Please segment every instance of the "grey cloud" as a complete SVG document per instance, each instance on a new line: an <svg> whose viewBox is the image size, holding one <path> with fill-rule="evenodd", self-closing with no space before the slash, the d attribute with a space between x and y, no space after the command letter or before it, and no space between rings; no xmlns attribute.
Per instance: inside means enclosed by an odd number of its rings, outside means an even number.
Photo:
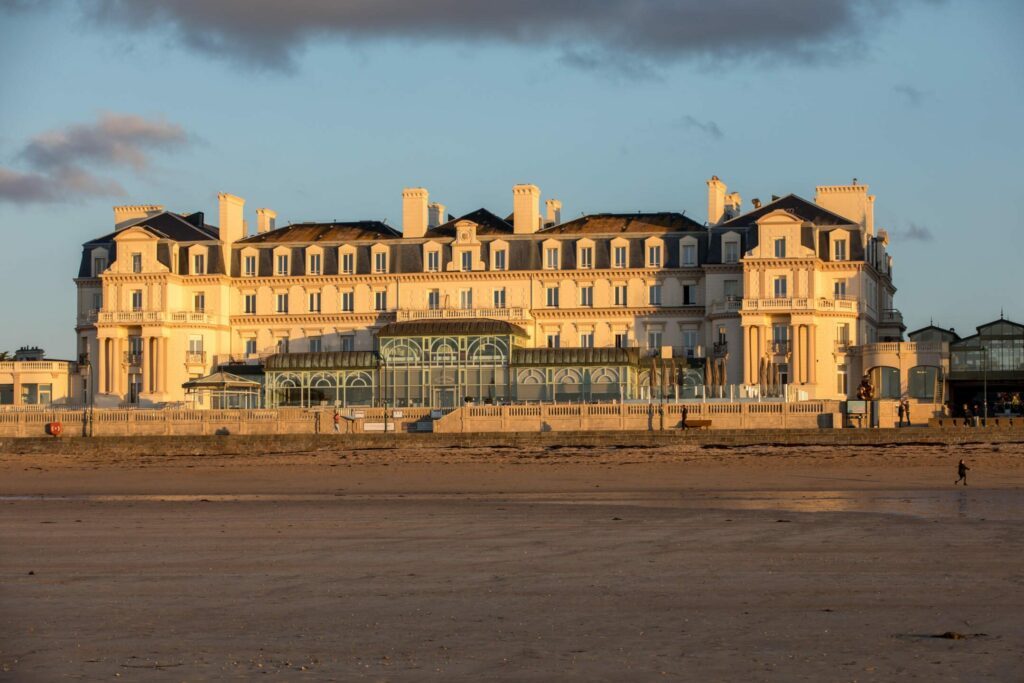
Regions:
<svg viewBox="0 0 1024 683"><path fill-rule="evenodd" d="M893 87L894 92L903 97L910 104L916 106L920 104L929 94L925 91L908 84L899 84Z"/></svg>
<svg viewBox="0 0 1024 683"><path fill-rule="evenodd" d="M515 44L557 48L568 63L586 67L597 62L579 55L600 55L599 63L613 64L623 59L659 62L698 58L714 61L746 59L778 59L800 61L834 60L862 41L867 29L896 10L881 0L565 0L519 0L515 2L472 0L237 0L78 0L87 17L98 24L139 31L158 27L169 28L175 40L203 52L228 57L254 66L286 70L294 67L297 55L313 40L335 38L350 41L390 39L442 42Z"/></svg>
<svg viewBox="0 0 1024 683"><path fill-rule="evenodd" d="M912 222L907 229L901 232L898 237L908 241L929 242L934 239L933 234L929 227Z"/></svg>
<svg viewBox="0 0 1024 683"><path fill-rule="evenodd" d="M721 139L725 136L717 123L712 120L705 121L701 121L690 115L684 115L680 121L680 123L684 128L693 129L705 134L715 139Z"/></svg>
<svg viewBox="0 0 1024 683"><path fill-rule="evenodd" d="M54 203L90 197L124 196L125 191L119 182L94 174L87 166L111 166L126 167L136 174L147 168L151 151L172 150L189 144L190 138L181 127L161 120L153 120L134 115L123 115L106 113L93 123L79 124L45 132L31 139L15 157L30 167L29 171L0 167L0 201L19 203Z"/></svg>

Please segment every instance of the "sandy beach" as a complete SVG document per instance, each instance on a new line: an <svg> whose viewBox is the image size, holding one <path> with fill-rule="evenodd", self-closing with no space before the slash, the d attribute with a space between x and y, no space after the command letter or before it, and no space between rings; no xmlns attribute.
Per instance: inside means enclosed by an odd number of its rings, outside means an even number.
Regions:
<svg viewBox="0 0 1024 683"><path fill-rule="evenodd" d="M349 450L339 446L270 455L73 455L0 453L0 680L245 680L265 676L314 680L619 680L1016 681L1024 665L1024 445L979 443L966 446L704 448L685 444L656 448L417 448ZM969 488L952 486L959 457L970 462Z"/></svg>

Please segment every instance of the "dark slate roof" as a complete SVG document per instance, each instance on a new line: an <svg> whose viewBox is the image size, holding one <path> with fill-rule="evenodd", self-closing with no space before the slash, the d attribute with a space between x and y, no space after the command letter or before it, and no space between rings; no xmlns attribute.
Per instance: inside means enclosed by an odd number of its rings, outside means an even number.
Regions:
<svg viewBox="0 0 1024 683"><path fill-rule="evenodd" d="M263 233L254 235L239 241L238 244L284 243L345 242L359 240L371 240L401 238L400 232L382 222L381 221L360 221L320 223L296 223Z"/></svg>
<svg viewBox="0 0 1024 683"><path fill-rule="evenodd" d="M520 327L509 322L485 318L469 318L465 319L430 319L389 323L378 330L377 337L450 336L503 335L527 336L525 331Z"/></svg>
<svg viewBox="0 0 1024 683"><path fill-rule="evenodd" d="M959 340L960 336L952 329L943 328L932 324L929 325L910 332L906 334L911 341L914 341L914 337L923 333L931 331L935 331L941 335L947 335L953 338L953 340Z"/></svg>
<svg viewBox="0 0 1024 683"><path fill-rule="evenodd" d="M736 227L753 226L757 220L770 213L777 210L783 210L802 220L821 226L843 226L858 225L855 221L840 216L794 194L789 194L723 223L719 227Z"/></svg>
<svg viewBox="0 0 1024 683"><path fill-rule="evenodd" d="M568 234L613 234L624 233L663 234L673 232L701 231L705 229L703 225L680 213L670 212L660 212L656 213L605 213L588 215L540 230L539 234L551 235Z"/></svg>
<svg viewBox="0 0 1024 683"><path fill-rule="evenodd" d="M268 357L265 362L265 369L270 370L321 370L362 369L375 369L378 364L377 354L369 351L339 351L332 352L294 353L276 354Z"/></svg>
<svg viewBox="0 0 1024 683"><path fill-rule="evenodd" d="M260 381L245 378L225 371L218 371L206 376L188 381L181 386L184 388L207 388L216 389L249 388L259 389L261 385Z"/></svg>
<svg viewBox="0 0 1024 683"><path fill-rule="evenodd" d="M201 212L186 216L166 211L143 220L129 227L143 229L157 237L182 242L208 241L218 239L218 228L205 223ZM85 243L86 245L103 244L112 242L115 236L127 228L123 228Z"/></svg>
<svg viewBox="0 0 1024 683"><path fill-rule="evenodd" d="M514 233L514 226L508 221L499 217L486 209L482 208L458 218L451 219L446 223L426 231L425 237L454 237L456 233L455 224L461 221L466 220L477 223L477 235L509 235Z"/></svg>
<svg viewBox="0 0 1024 683"><path fill-rule="evenodd" d="M565 347L561 348L537 348L515 349L512 354L511 365L518 366L588 366L631 365L636 366L640 365L639 351L635 349L625 349L616 347L602 348L582 348Z"/></svg>

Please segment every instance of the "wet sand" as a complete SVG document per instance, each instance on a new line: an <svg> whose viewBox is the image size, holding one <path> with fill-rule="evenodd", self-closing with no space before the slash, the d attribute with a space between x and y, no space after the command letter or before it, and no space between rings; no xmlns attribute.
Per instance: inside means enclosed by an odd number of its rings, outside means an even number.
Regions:
<svg viewBox="0 0 1024 683"><path fill-rule="evenodd" d="M1020 680L1024 656L1024 446L976 444L968 447L831 448L490 449L323 451L262 456L69 456L0 454L0 680L245 680L263 676L316 680L728 680L889 681ZM970 488L952 487L959 456L971 463Z"/></svg>

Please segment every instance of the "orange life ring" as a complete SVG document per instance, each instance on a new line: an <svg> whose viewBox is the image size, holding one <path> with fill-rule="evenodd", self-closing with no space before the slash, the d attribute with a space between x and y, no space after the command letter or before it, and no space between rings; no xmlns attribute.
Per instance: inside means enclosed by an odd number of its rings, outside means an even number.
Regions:
<svg viewBox="0 0 1024 683"><path fill-rule="evenodd" d="M59 437L63 431L63 427L61 422L55 421L48 424L50 434L55 437Z"/></svg>

